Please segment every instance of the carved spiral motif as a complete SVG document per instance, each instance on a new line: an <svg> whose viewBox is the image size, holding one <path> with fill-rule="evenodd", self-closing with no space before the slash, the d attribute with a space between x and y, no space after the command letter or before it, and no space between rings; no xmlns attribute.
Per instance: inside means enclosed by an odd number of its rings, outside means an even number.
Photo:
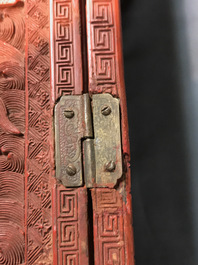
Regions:
<svg viewBox="0 0 198 265"><path fill-rule="evenodd" d="M23 202L24 198L24 188L23 179L23 175L18 173L12 172L1 172L0 175L0 198L3 199L11 199L16 200L16 197L19 201Z"/></svg>
<svg viewBox="0 0 198 265"><path fill-rule="evenodd" d="M7 265L20 264L23 262L24 256L23 240L24 241L23 235L17 227L8 223L1 223L0 226L0 265Z"/></svg>
<svg viewBox="0 0 198 265"><path fill-rule="evenodd" d="M5 8L0 7L0 265L5 265L24 264L24 177L24 140L23 133L25 129L25 114L24 69L24 58L25 36L24 14L23 7L24 3L19 3L13 7Z"/></svg>
<svg viewBox="0 0 198 265"><path fill-rule="evenodd" d="M3 42L0 38L0 58L1 63L6 61L11 63L11 65L14 61L16 64L16 61L19 65L24 67L24 58L22 53L17 49L11 45L7 43Z"/></svg>
<svg viewBox="0 0 198 265"><path fill-rule="evenodd" d="M20 138L16 136L9 135L1 135L0 138L0 172L5 171L10 171L19 173L23 173L24 171L24 153L20 151L23 150L20 148L24 145L24 141L23 138Z"/></svg>
<svg viewBox="0 0 198 265"><path fill-rule="evenodd" d="M23 209L21 203L12 200L8 201L10 200L4 201L6 200L0 200L0 225L5 222L5 223L10 222L14 222L14 224L17 224L20 228L23 222ZM0 246L1 248L1 244Z"/></svg>
<svg viewBox="0 0 198 265"><path fill-rule="evenodd" d="M25 111L24 104L25 98L24 100L25 94L24 96L24 91L20 90L17 90L17 93L15 90L3 91L2 94L0 89L0 99L2 99L4 103L6 109L7 115L7 117L11 123L23 133L24 133L25 127ZM2 119L2 113L0 116ZM5 124L5 119L4 121L4 126Z"/></svg>
<svg viewBox="0 0 198 265"><path fill-rule="evenodd" d="M21 17L17 16L16 8L9 8L5 9L0 13L0 38L1 40L10 44L16 48L20 50L24 48L24 36L25 28L24 21Z"/></svg>
<svg viewBox="0 0 198 265"><path fill-rule="evenodd" d="M4 41L9 43L13 37L14 33L14 24L12 20L7 15L3 13L1 13L0 16L0 39L4 40Z"/></svg>
<svg viewBox="0 0 198 265"><path fill-rule="evenodd" d="M23 90L24 88L24 68L17 63L15 62L4 62L0 64L0 90L16 89Z"/></svg>

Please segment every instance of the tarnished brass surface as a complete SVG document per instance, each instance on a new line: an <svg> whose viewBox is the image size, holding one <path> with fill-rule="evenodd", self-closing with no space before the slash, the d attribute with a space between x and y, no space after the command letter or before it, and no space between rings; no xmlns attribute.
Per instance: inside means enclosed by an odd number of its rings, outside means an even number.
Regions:
<svg viewBox="0 0 198 265"><path fill-rule="evenodd" d="M60 100L57 104L55 108L55 142L56 164L56 177L67 187L82 186L83 182L82 169L82 159L81 144L82 138L92 137L92 127L90 115L90 100L88 94L77 96L62 96Z"/></svg>
<svg viewBox="0 0 198 265"><path fill-rule="evenodd" d="M86 93L85 95L73 96L65 96L61 97L60 102L56 105L55 112L55 139L56 161L56 177L67 187L83 186L83 168L82 163L84 163L84 181L87 187L113 187L122 175L122 160L121 147L120 124L120 119L119 100L108 94L92 95L92 112L91 114L90 98ZM84 153L82 155L82 149Z"/></svg>
<svg viewBox="0 0 198 265"><path fill-rule="evenodd" d="M95 151L96 171L96 182L97 186L106 187L106 186L110 187L115 185L117 181L122 175L122 160L121 145L120 122L120 114L119 99L113 97L109 94L98 94L92 96L93 125L94 129L94 147Z"/></svg>
<svg viewBox="0 0 198 265"><path fill-rule="evenodd" d="M86 186L92 188L96 183L96 177L95 179L96 173L96 165L95 156L94 143L94 139L85 139L87 140L83 141L84 159L84 173Z"/></svg>

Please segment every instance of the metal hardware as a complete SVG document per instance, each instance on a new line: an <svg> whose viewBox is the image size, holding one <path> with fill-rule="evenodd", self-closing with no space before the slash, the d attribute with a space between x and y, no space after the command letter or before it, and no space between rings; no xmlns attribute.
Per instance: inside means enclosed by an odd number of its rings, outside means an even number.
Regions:
<svg viewBox="0 0 198 265"><path fill-rule="evenodd" d="M55 108L55 117L56 173L56 177L67 187L75 187L83 185L83 174L84 176L84 182L87 187L114 187L118 180L122 175L122 159L121 146L120 123L120 118L119 99L113 97L109 94L103 94L93 95L91 102L89 97L86 93L85 95L69 96L62 96ZM81 171L84 167L84 172Z"/></svg>
<svg viewBox="0 0 198 265"><path fill-rule="evenodd" d="M76 173L76 168L73 164L69 164L66 169L67 174L70 176L74 176Z"/></svg>
<svg viewBox="0 0 198 265"><path fill-rule="evenodd" d="M70 109L65 109L64 112L65 117L70 119L74 117L74 111Z"/></svg>
<svg viewBox="0 0 198 265"><path fill-rule="evenodd" d="M111 112L111 108L108 106L102 106L101 113L106 116L108 116Z"/></svg>
<svg viewBox="0 0 198 265"><path fill-rule="evenodd" d="M62 96L60 100L57 104L55 108L55 143L56 165L56 178L60 180L65 187L74 187L83 185L82 167L82 163L81 142L83 138L89 137L93 137L92 131L93 132L90 114L91 114L90 103L90 97L87 94L79 96ZM71 115L73 110L74 115Z"/></svg>
<svg viewBox="0 0 198 265"><path fill-rule="evenodd" d="M83 141L84 159L84 170L85 182L87 187L91 187L95 186L96 178L96 163L95 156L94 143L94 139L85 139L87 140Z"/></svg>
<svg viewBox="0 0 198 265"><path fill-rule="evenodd" d="M102 187L112 187L116 184L118 179L122 177L122 154L121 150L120 117L120 112L119 99L113 97L109 94L97 94L92 96L93 127L94 131L94 143L95 165L96 169L95 180L96 185ZM101 113L101 109L104 106L108 106L108 115L104 115ZM111 162L107 168L107 164L111 161L115 162L115 166L112 166ZM109 109L111 110L109 114Z"/></svg>
<svg viewBox="0 0 198 265"><path fill-rule="evenodd" d="M106 171L113 172L115 170L116 166L115 162L113 161L109 161L105 166Z"/></svg>

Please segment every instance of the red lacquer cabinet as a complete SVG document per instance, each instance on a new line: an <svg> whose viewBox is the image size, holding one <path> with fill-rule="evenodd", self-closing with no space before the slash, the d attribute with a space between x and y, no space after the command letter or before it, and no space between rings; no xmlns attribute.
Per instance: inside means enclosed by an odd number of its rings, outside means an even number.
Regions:
<svg viewBox="0 0 198 265"><path fill-rule="evenodd" d="M130 159L127 116L122 54L120 9L119 0L28 0L22 1L0 0L0 264L9 265L21 264L38 265L134 265L134 261L130 174Z"/></svg>

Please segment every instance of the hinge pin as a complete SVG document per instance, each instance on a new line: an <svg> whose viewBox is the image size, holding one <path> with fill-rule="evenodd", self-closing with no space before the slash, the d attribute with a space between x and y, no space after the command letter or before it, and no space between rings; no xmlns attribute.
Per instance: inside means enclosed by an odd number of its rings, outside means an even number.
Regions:
<svg viewBox="0 0 198 265"><path fill-rule="evenodd" d="M66 171L69 176L74 176L76 173L76 168L73 164L69 164L66 168Z"/></svg>
<svg viewBox="0 0 198 265"><path fill-rule="evenodd" d="M65 109L64 112L64 116L69 119L73 118L74 116L74 111L70 109Z"/></svg>
<svg viewBox="0 0 198 265"><path fill-rule="evenodd" d="M106 163L105 167L106 171L111 172L113 172L115 170L116 166L115 162L113 161L108 161L110 162Z"/></svg>
<svg viewBox="0 0 198 265"><path fill-rule="evenodd" d="M102 106L101 111L101 112L104 116L108 116L111 112L111 108L109 106L106 105Z"/></svg>

